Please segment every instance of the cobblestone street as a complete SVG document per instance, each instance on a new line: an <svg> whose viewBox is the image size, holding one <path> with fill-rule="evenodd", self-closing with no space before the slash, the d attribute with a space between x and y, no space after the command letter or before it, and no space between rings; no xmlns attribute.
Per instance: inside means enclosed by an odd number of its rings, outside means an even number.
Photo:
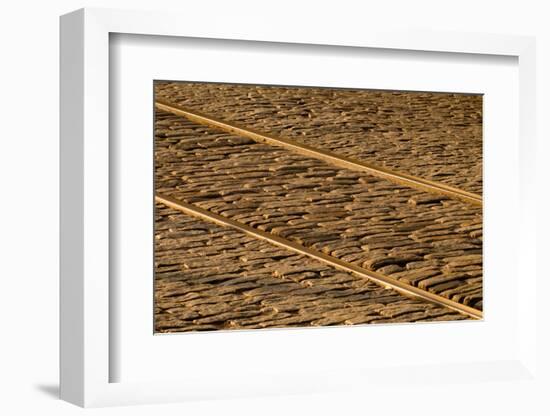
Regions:
<svg viewBox="0 0 550 416"><path fill-rule="evenodd" d="M184 117L157 110L155 121L155 192L200 208L366 270L376 272L458 304L482 311L482 207L444 195L417 189L369 173L343 168L319 159L191 121ZM155 328L162 332L295 326L336 325L466 319L470 318L441 304L416 299L288 249L278 247L234 229L200 219L157 203L155 227ZM156 83L156 95L175 104L277 136L287 137L306 144L479 194L482 187L481 96L471 95L238 86L218 84Z"/></svg>
<svg viewBox="0 0 550 416"><path fill-rule="evenodd" d="M288 88L261 86L197 83L157 83L157 96L192 109L227 120L239 122L243 125L284 137L290 137L313 146L332 150L343 155L365 160L417 176L455 186L478 194L482 194L482 96L476 95L396 92L318 88Z"/></svg>

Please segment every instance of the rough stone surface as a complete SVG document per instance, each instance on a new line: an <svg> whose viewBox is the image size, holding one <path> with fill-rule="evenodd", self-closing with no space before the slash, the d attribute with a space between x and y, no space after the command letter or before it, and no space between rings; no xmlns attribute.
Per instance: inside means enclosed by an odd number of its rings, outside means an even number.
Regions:
<svg viewBox="0 0 550 416"><path fill-rule="evenodd" d="M309 145L334 151L339 154L384 166L406 173L453 186L478 194L482 194L482 96L461 94L397 92L369 90L281 87L203 83L160 82L155 84L157 96L201 112L241 124L265 133L294 139Z"/></svg>
<svg viewBox="0 0 550 416"><path fill-rule="evenodd" d="M336 270L322 263L251 237L241 232L200 220L157 203L155 211L156 218L155 245L155 331L160 332L175 332L307 326L344 325L451 320L466 319L463 315L433 304L407 298L393 290L382 288L366 279Z"/></svg>
<svg viewBox="0 0 550 416"><path fill-rule="evenodd" d="M184 118L159 112L156 118L155 176L157 193L162 193L298 243L324 252L345 261L392 276L424 289L482 310L482 212L480 208L406 187L363 173L336 167L320 160L303 156L282 148L259 143L191 122Z"/></svg>

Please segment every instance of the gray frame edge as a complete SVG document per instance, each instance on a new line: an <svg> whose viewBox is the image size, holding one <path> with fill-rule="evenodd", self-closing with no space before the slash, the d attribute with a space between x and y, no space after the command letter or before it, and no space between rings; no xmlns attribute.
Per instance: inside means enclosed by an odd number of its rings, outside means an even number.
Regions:
<svg viewBox="0 0 550 416"><path fill-rule="evenodd" d="M60 164L60 200L59 224L60 240L60 274L59 278L60 290L60 348L59 352L60 366L60 398L77 405L84 406L84 287L84 60L84 10L81 9L60 17L60 146L59 150Z"/></svg>

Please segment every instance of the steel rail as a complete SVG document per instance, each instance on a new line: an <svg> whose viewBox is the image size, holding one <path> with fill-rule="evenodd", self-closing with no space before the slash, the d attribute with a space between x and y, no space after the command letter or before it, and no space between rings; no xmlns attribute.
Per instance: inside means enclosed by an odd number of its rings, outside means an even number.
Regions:
<svg viewBox="0 0 550 416"><path fill-rule="evenodd" d="M219 225L232 228L256 238L266 241L281 247L317 260L341 270L366 278L384 287L393 289L407 296L424 300L453 310L474 319L482 319L483 315L482 311L478 310L408 284L391 277L378 273L344 261L311 248L306 247L273 234L256 229L247 225L196 206L173 198L169 196L156 194L155 201L182 212Z"/></svg>
<svg viewBox="0 0 550 416"><path fill-rule="evenodd" d="M443 184L403 173L340 155L330 151L306 145L287 138L276 137L255 131L249 128L240 126L232 122L222 120L187 109L179 105L158 98L155 102L156 108L183 117L200 124L217 128L236 135L246 137L259 142L283 147L306 156L313 157L341 167L353 170L366 172L375 176L387 179L399 184L429 192L447 196L456 199L478 206L482 206L482 196Z"/></svg>

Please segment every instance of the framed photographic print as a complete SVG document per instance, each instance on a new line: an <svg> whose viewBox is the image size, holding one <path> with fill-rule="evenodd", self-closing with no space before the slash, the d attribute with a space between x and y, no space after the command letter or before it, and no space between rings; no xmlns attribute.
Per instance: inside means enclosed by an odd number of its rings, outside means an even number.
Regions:
<svg viewBox="0 0 550 416"><path fill-rule="evenodd" d="M172 14L86 9L61 17L61 397L82 406L94 406L369 389L374 408L381 405L390 387L412 395L416 389L460 383L442 391L438 400L489 382L488 397L497 397L503 382L511 389L543 386L535 376L535 273L530 259L533 237L528 194L534 107L534 39L521 37L474 34L380 32L375 29L327 34L313 24L308 35L267 25L237 35L223 19L208 27Z"/></svg>

